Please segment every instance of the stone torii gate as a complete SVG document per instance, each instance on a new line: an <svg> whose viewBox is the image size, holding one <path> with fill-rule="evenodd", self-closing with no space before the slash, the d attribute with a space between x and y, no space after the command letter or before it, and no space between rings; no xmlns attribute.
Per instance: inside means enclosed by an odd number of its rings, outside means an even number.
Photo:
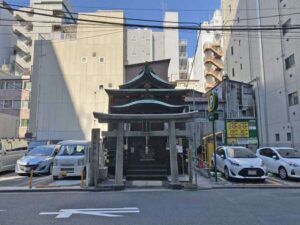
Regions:
<svg viewBox="0 0 300 225"><path fill-rule="evenodd" d="M125 137L157 136L165 136L169 138L170 169L171 177L170 188L177 188L181 187L180 182L179 184L178 169L177 153L176 144L176 136L183 136L188 137L191 141L195 138L190 129L188 129L189 125L195 121L195 120L200 118L200 112L189 112L169 114L110 114L100 113L94 112L94 117L98 119L99 123L117 123L118 125L116 130L110 131L103 131L102 134L103 137L117 137L116 150L115 179L115 186L124 186L123 180L124 140ZM168 124L168 128L160 131L129 131L124 129L124 123L131 123L139 121L162 122ZM175 129L175 122L186 123L186 130L181 130ZM189 142L189 149L196 151L194 142Z"/></svg>

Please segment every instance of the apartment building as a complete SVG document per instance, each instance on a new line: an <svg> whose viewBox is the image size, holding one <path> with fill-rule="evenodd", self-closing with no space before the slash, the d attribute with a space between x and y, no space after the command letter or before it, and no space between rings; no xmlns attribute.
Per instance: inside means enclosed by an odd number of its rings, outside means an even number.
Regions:
<svg viewBox="0 0 300 225"><path fill-rule="evenodd" d="M296 11L300 6L300 2L295 0L259 0L255 1L239 0L222 0L223 26L254 26L281 25L283 29L275 31L250 31L228 32L224 33L225 67L225 71L231 79L242 81L254 85L256 96L257 113L260 141L262 145L289 146L300 147L300 107L299 103L300 83L300 75L298 72L300 68L300 58L299 37L297 37L297 30L293 30L289 29L290 26L299 24L300 16Z"/></svg>
<svg viewBox="0 0 300 225"><path fill-rule="evenodd" d="M0 6L2 6L8 8L8 10L0 8L0 25L1 29L0 40L0 67L1 69L3 65L8 65L10 61L10 57L13 53L13 46L14 46L16 42L16 38L12 30L13 18L13 12L5 1L1 0L0 1Z"/></svg>
<svg viewBox="0 0 300 225"><path fill-rule="evenodd" d="M33 72L31 77L32 83L32 93L30 119L29 130L33 137L39 140L91 139L91 128L99 128L106 131L106 126L97 122L93 116L93 112L108 112L108 97L104 89L116 88L124 82L124 41L125 31L123 27L110 25L96 26L91 26L81 21L77 26L76 32L73 34L72 39L62 40L36 40L34 48ZM111 22L124 22L124 13L121 11L97 11L99 12L84 14L79 14L79 19L90 19ZM108 17L119 17L114 19Z"/></svg>
<svg viewBox="0 0 300 225"><path fill-rule="evenodd" d="M195 56L193 78L199 80L201 87L201 91L205 92L216 86L216 85L222 81L223 71L224 69L222 43L222 31L212 31L202 30L197 34L199 35L198 42L198 47L197 52ZM212 19L210 21L206 21L201 24L201 28L222 27L222 18L220 10L216 10L213 15Z"/></svg>
<svg viewBox="0 0 300 225"><path fill-rule="evenodd" d="M148 29L128 29L126 32L126 64L130 64L143 63L146 61L154 61L167 59L171 59L169 68L168 73L169 81L175 81L181 79L186 79L188 71L187 46L187 41L183 40L179 41L179 34L178 30L174 29L165 29L162 31L156 31ZM174 26L178 26L178 12L166 12L163 25L170 27Z"/></svg>
<svg viewBox="0 0 300 225"><path fill-rule="evenodd" d="M1 130L0 137L20 138L24 138L28 128L29 120L30 94L31 89L31 85L29 76L12 76L4 71L0 71L0 109L1 117L3 121L1 124Z"/></svg>
<svg viewBox="0 0 300 225"><path fill-rule="evenodd" d="M13 32L17 37L17 41L14 47L14 55L12 55L10 60L11 68L11 73L19 76L26 75L31 75L33 62L34 44L34 40L47 39L64 39L68 37L69 30L75 26L71 25L76 23L76 15L70 12L75 12L68 0L30 0L30 7L20 8L20 11L14 11L13 15L18 22L14 23L13 28ZM52 17L44 16L38 14L45 14L53 16L58 16L56 17ZM67 17L72 19L57 18L57 17Z"/></svg>

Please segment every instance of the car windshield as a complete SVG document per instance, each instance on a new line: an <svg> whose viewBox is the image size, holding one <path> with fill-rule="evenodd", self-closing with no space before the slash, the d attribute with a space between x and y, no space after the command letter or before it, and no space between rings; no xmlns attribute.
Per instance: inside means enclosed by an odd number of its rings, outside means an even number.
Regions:
<svg viewBox="0 0 300 225"><path fill-rule="evenodd" d="M51 156L53 154L54 148L52 147L39 146L31 150L28 154L28 155L33 156Z"/></svg>
<svg viewBox="0 0 300 225"><path fill-rule="evenodd" d="M85 150L86 146L82 145L72 144L74 145L62 145L61 147L58 155L64 156L79 155L83 155L85 154Z"/></svg>
<svg viewBox="0 0 300 225"><path fill-rule="evenodd" d="M228 148L227 152L229 156L229 157L234 158L255 158L257 157L250 149L246 148L237 148L231 147L233 148Z"/></svg>
<svg viewBox="0 0 300 225"><path fill-rule="evenodd" d="M286 158L300 158L300 151L295 149L279 149L277 150L281 157Z"/></svg>

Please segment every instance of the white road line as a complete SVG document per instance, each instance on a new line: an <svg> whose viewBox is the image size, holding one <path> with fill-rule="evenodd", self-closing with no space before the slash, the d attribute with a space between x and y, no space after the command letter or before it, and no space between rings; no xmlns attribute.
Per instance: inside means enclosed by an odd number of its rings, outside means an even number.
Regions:
<svg viewBox="0 0 300 225"><path fill-rule="evenodd" d="M62 219L65 218L69 218L74 214L78 214L95 216L110 217L121 217L124 215L118 215L121 214L136 213L140 213L140 210L136 207L126 207L122 208L101 208L81 209L62 209L58 212L42 212L38 215L58 215L54 218Z"/></svg>

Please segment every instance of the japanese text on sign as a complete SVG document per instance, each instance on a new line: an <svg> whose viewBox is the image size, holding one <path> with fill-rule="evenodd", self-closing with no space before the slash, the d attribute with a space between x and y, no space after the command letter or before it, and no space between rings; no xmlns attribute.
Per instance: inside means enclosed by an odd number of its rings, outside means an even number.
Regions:
<svg viewBox="0 0 300 225"><path fill-rule="evenodd" d="M238 122L234 121L236 122L227 122L227 137L230 138L248 138L249 136L249 123L244 121L242 122Z"/></svg>

